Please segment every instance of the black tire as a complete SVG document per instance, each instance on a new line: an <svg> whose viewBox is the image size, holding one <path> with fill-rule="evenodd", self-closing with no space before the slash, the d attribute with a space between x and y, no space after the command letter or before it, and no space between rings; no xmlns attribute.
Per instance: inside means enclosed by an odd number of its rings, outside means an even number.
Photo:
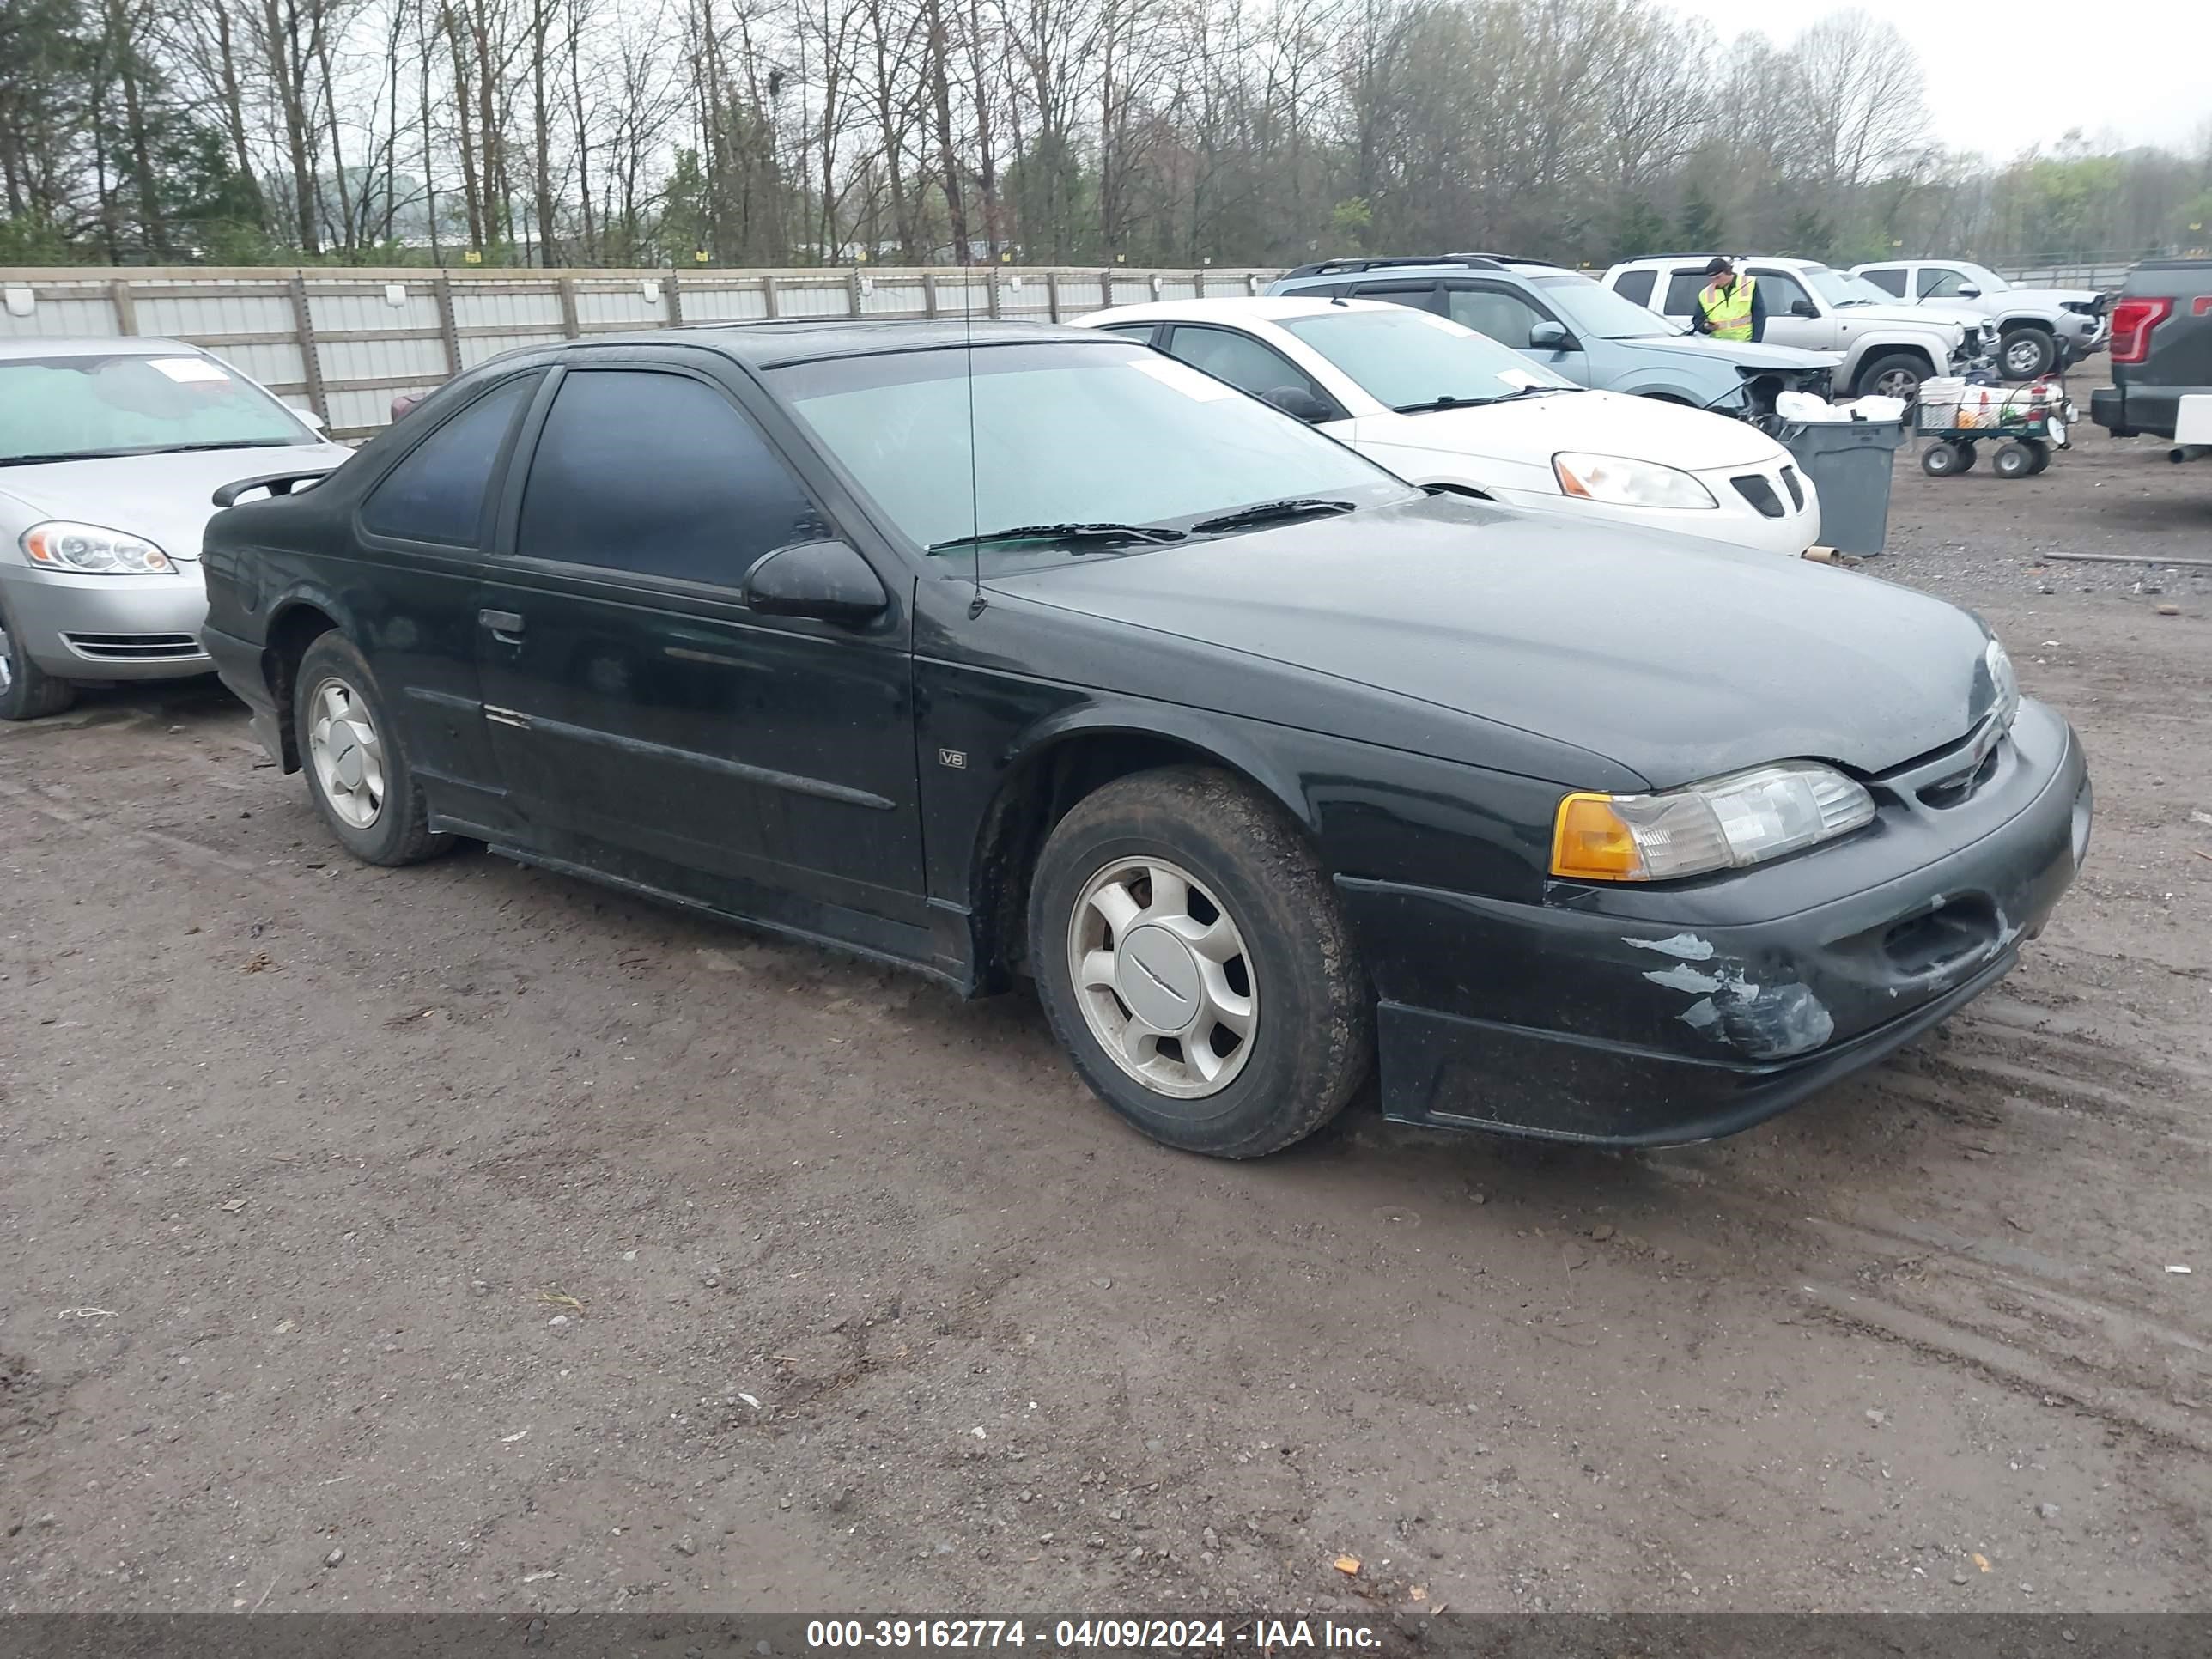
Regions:
<svg viewBox="0 0 2212 1659"><path fill-rule="evenodd" d="M2000 371L2007 380L2019 381L2033 380L2050 372L2057 361L2057 349L2054 336L2033 327L2020 327L2002 335L1998 344L1997 360Z"/></svg>
<svg viewBox="0 0 2212 1659"><path fill-rule="evenodd" d="M295 731L311 799L336 839L356 858L375 866L398 866L422 861L450 850L454 838L428 829L426 800L407 760L403 733L363 657L345 636L332 630L316 637L304 653L293 679L293 711ZM314 754L313 734L318 720L315 704L325 687L342 686L365 710L380 757L381 793L373 817L366 823L354 822L331 793Z"/></svg>
<svg viewBox="0 0 2212 1659"><path fill-rule="evenodd" d="M1902 397L1909 405L1917 401L1919 386L1931 373L1924 360L1908 352L1893 352L1881 356L1863 367L1855 385L1855 396L1885 395ZM1884 380L1895 381L1897 389L1884 391ZM1909 387L1903 384L1909 376Z"/></svg>
<svg viewBox="0 0 2212 1659"><path fill-rule="evenodd" d="M3 607L0 607L0 720L21 722L52 715L68 709L77 699L76 684L49 675L32 660L23 637Z"/></svg>
<svg viewBox="0 0 2212 1659"><path fill-rule="evenodd" d="M2048 469L2051 463L2051 449L2050 446L2041 443L2031 442L2027 447L2031 449L2033 459L2030 476L2039 475Z"/></svg>
<svg viewBox="0 0 2212 1659"><path fill-rule="evenodd" d="M1965 471L1972 465L1973 453L1968 446L1948 441L1939 441L1930 445L1921 455L1920 465L1924 473L1930 477L1944 477Z"/></svg>
<svg viewBox="0 0 2212 1659"><path fill-rule="evenodd" d="M1030 958L1049 1024L1080 1076L1114 1111L1152 1139L1184 1150L1232 1159L1262 1156L1296 1143L1335 1116L1366 1079L1373 1060L1373 998L1334 890L1300 829L1279 806L1224 771L1177 766L1117 779L1082 800L1053 830L1034 871L1029 910ZM1152 1087L1108 1052L1091 1024L1071 956L1088 917L1085 892L1117 867L1149 860L1167 860L1193 878L1192 911L1207 908L1224 916L1243 947L1224 971L1233 975L1241 962L1254 1019L1238 1067L1215 1092L1185 1099ZM1130 1011L1115 989L1103 993L1105 1008ZM1115 957L1139 927L1111 939Z"/></svg>
<svg viewBox="0 0 2212 1659"><path fill-rule="evenodd" d="M1993 470L2001 478L2012 479L2032 476L2036 470L2034 452L2027 444L2016 441L2005 443L1996 450L1992 459Z"/></svg>

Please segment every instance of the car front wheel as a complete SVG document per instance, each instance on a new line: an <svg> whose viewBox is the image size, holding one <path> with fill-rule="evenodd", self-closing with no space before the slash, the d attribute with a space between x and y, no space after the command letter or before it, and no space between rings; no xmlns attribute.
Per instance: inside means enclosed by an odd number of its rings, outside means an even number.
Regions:
<svg viewBox="0 0 2212 1659"><path fill-rule="evenodd" d="M1858 380L1858 394L1899 398L1910 404L1917 398L1921 383L1928 376L1927 368L1920 358L1903 352L1885 355L1865 367Z"/></svg>
<svg viewBox="0 0 2212 1659"><path fill-rule="evenodd" d="M1050 1024L1085 1081L1117 1113L1153 1139L1180 1148L1227 1158L1261 1156L1300 1140L1336 1115L1366 1078L1373 1052L1371 997L1332 886L1298 826L1277 805L1224 771L1178 766L1120 779L1080 801L1052 832L1033 874L1029 921L1030 960Z"/></svg>
<svg viewBox="0 0 2212 1659"><path fill-rule="evenodd" d="M2053 337L2034 328L2022 328L2004 335L2000 343L1999 359L2005 378L2014 380L2031 380L2047 374L2057 360L2057 344Z"/></svg>
<svg viewBox="0 0 2212 1659"><path fill-rule="evenodd" d="M31 658L27 642L16 629L3 606L0 608L0 720L27 721L65 711L75 702L76 689L74 683L47 675Z"/></svg>
<svg viewBox="0 0 2212 1659"><path fill-rule="evenodd" d="M448 850L453 837L428 830L425 800L407 760L399 731L364 658L342 635L331 631L315 639L303 654L293 681L295 732L311 796L327 825L350 854L367 863L392 866L417 862Z"/></svg>

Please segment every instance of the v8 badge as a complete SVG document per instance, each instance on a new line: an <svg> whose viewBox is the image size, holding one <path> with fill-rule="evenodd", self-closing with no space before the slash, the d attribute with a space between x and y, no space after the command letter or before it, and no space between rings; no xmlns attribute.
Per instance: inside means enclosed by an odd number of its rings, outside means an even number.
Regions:
<svg viewBox="0 0 2212 1659"><path fill-rule="evenodd" d="M947 748L941 748L938 750L940 765L955 769L964 769L969 763L965 751Z"/></svg>

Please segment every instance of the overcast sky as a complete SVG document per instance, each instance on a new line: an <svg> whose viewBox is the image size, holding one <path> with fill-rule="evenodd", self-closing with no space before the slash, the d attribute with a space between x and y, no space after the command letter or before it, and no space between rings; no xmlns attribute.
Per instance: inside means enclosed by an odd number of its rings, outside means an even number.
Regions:
<svg viewBox="0 0 2212 1659"><path fill-rule="evenodd" d="M2148 143L2192 149L2212 114L2212 7L2203 0L2006 0L1945 3L1943 0L1855 0L1864 10L1893 24L1920 52L1937 137L1954 149L1977 149L2001 161L2031 144L2053 145L2069 127L2080 126L2092 141L2107 134L2121 145ZM1774 0L1753 8L1735 0L1666 0L1676 9L1706 18L1723 36L1749 25L1784 43L1810 23L1852 0ZM2024 46L2040 41L2050 67L2038 77Z"/></svg>

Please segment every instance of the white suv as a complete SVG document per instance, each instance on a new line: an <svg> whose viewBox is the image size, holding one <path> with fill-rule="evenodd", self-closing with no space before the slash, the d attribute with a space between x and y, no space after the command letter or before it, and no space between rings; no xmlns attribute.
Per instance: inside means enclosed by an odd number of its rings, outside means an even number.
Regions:
<svg viewBox="0 0 2212 1659"><path fill-rule="evenodd" d="M1753 256L1735 259L1737 269L1753 276L1765 300L1765 343L1842 354L1833 381L1839 395L1881 394L1911 399L1923 380L1942 374L1963 371L1989 344L1987 320L1973 311L1945 317L1938 307L1906 306L1862 280L1813 260ZM1695 296L1706 283L1711 253L1685 253L1636 259L1613 266L1603 283L1632 301L1674 319L1689 322L1695 313Z"/></svg>
<svg viewBox="0 0 2212 1659"><path fill-rule="evenodd" d="M1852 273L1905 304L1971 307L1995 323L2000 339L1996 359L2008 379L2028 380L2079 362L2104 342L2105 296L2093 290L2016 288L1989 268L1962 260L1900 260L1854 266Z"/></svg>

